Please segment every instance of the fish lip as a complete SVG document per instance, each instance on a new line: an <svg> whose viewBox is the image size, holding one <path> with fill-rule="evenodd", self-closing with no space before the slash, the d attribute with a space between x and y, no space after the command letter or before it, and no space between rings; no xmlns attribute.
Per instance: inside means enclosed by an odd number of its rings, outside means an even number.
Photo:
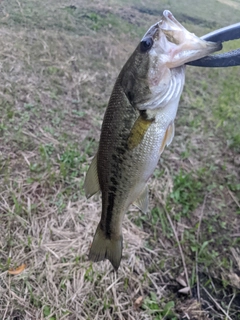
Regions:
<svg viewBox="0 0 240 320"><path fill-rule="evenodd" d="M163 13L163 19L166 25L167 26L162 25L160 29L167 30L169 29L165 27L168 26L177 26L178 28L185 29L182 25L174 16L169 10L164 10Z"/></svg>
<svg viewBox="0 0 240 320"><path fill-rule="evenodd" d="M176 22L176 20L172 13L168 10L164 10L163 12L163 16L167 19L165 20L169 20L169 19L174 22Z"/></svg>

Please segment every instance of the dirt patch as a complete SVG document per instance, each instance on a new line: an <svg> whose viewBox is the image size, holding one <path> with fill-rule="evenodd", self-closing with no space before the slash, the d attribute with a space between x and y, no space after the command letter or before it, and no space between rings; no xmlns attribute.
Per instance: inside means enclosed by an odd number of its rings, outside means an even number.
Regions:
<svg viewBox="0 0 240 320"><path fill-rule="evenodd" d="M176 18L183 23L191 23L195 25L201 26L213 29L214 28L216 28L217 24L215 21L210 21L203 19L202 19L195 17L184 14L176 14Z"/></svg>
<svg viewBox="0 0 240 320"><path fill-rule="evenodd" d="M217 24L216 23L215 21L210 21L203 19L195 17L185 14L176 12L175 15L178 20L182 23L191 23L195 25L211 28L215 28ZM138 6L133 8L139 11L139 12L144 14L147 15L154 16L156 20L160 18L162 15L162 14L165 9L164 7L161 9L155 10L157 9L151 9L147 7L140 7Z"/></svg>
<svg viewBox="0 0 240 320"><path fill-rule="evenodd" d="M217 0L220 2L227 5L239 10L240 8L240 4L238 2L229 0Z"/></svg>

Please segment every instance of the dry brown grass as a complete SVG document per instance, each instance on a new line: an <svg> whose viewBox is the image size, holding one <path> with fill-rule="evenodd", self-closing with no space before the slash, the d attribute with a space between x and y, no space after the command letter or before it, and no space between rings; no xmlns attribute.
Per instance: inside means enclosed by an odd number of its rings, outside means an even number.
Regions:
<svg viewBox="0 0 240 320"><path fill-rule="evenodd" d="M124 313L129 313L133 319L137 317L132 304L139 295L144 295L144 290L147 290L147 281L143 281L142 276L145 269L145 265L142 259L137 259L138 253L143 246L143 240L146 235L130 222L125 221L125 230L124 235L125 241L128 245L127 251L128 257L123 260L123 266L118 274L113 273L111 267L106 263L92 266L87 260L87 255L93 233L97 222L100 209L99 201L95 204L87 204L84 198L74 203L69 202L61 217L52 207L44 205L42 214L38 210L35 214L31 212L31 206L36 200L33 196L33 190L29 190L22 185L22 181L18 180L18 184L25 193L20 195L25 197L29 207L28 218L17 218L14 214L14 206L5 206L6 216L3 220L1 232L1 243L6 243L6 239L11 240L11 248L6 256L6 249L0 253L6 260L11 258L11 266L18 265L24 262L27 267L24 272L17 276L9 276L7 271L1 273L1 280L2 296L1 300L2 312L5 318L20 309L25 319L35 316L38 320L43 317L43 310L45 306L52 306L51 311L57 319L64 319L111 318L111 311L107 316L104 312L104 304L110 305L116 314L120 314L119 319L124 318ZM129 281L128 285L132 290L127 289L130 296L126 301L125 281ZM129 280L128 273L136 273ZM63 315L67 309L71 315Z"/></svg>

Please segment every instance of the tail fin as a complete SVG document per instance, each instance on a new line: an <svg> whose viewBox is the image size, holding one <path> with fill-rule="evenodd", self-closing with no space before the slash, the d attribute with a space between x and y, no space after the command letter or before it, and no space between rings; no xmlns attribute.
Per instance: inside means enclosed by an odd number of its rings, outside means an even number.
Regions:
<svg viewBox="0 0 240 320"><path fill-rule="evenodd" d="M105 260L103 259L108 259L112 264L116 271L119 267L122 256L122 235L121 235L117 238L110 239L106 238L104 232L100 227L100 225L98 225L94 238L91 248L90 247L89 259L95 262Z"/></svg>

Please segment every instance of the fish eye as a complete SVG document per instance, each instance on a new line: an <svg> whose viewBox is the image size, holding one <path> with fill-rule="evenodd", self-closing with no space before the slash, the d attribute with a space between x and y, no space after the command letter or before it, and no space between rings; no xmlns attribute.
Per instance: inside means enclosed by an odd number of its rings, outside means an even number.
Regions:
<svg viewBox="0 0 240 320"><path fill-rule="evenodd" d="M146 52L151 49L151 48L153 44L153 39L150 37L143 39L140 43L140 48L141 52L144 52L142 53Z"/></svg>

